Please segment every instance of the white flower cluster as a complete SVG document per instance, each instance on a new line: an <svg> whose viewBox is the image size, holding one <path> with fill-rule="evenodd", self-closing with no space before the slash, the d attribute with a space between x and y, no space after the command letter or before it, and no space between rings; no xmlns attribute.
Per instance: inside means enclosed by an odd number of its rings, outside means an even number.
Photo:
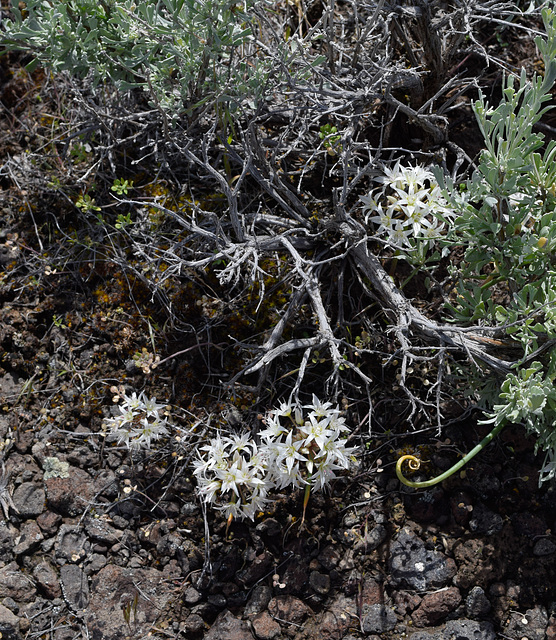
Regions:
<svg viewBox="0 0 556 640"><path fill-rule="evenodd" d="M138 395L134 392L129 396L124 394L122 403L117 407L118 415L104 420L104 424L108 431L108 439L117 440L119 444L125 444L129 449L150 448L152 441L156 440L169 434L167 417L162 412L167 405L157 404L156 398L148 398L143 392Z"/></svg>
<svg viewBox="0 0 556 640"><path fill-rule="evenodd" d="M354 453L355 449L346 447L347 439L340 436L349 430L340 414L340 410L329 402L323 403L313 394L313 403L302 408L311 410L305 418L301 408L283 404L280 408L269 413L266 419L267 428L260 434L268 457L268 467L272 484L280 489L292 485L298 488L308 483L320 490L331 480L336 477L335 471L348 469Z"/></svg>
<svg viewBox="0 0 556 640"><path fill-rule="evenodd" d="M241 436L223 437L219 435L207 445L200 448L204 453L194 464L194 473L197 477L198 492L204 501L213 505L227 517L242 518L247 517L253 519L256 513L265 507L269 486L266 477L266 460L256 443L249 439L249 433Z"/></svg>
<svg viewBox="0 0 556 640"><path fill-rule="evenodd" d="M452 219L454 215L441 193L441 189L431 171L423 167L417 166L402 167L399 160L393 168L383 168L384 174L375 180L383 185L373 190L367 195L360 198L364 205L365 223L372 222L377 226L377 235L385 237L387 242L399 248L414 248L413 240L418 240L427 245L442 235L446 219Z"/></svg>
<svg viewBox="0 0 556 640"><path fill-rule="evenodd" d="M257 445L247 433L241 436L223 437L219 435L200 450L204 452L194 464L199 493L202 499L224 513L228 517L253 519L256 513L264 508L269 499L268 494L273 489L281 490L289 486L322 488L336 476L336 471L348 469L354 458L354 448L346 447L347 439L341 435L349 430L340 414L340 410L328 402L323 403L314 396L312 404L302 407L284 402L279 409L269 412L265 419L266 427L260 434L261 444ZM310 409L308 415L304 418L303 409Z"/></svg>

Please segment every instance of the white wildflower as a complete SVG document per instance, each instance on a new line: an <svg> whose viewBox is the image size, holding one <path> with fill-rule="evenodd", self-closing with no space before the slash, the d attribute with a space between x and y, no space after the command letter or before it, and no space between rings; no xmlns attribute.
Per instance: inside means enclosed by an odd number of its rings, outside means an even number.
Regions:
<svg viewBox="0 0 556 640"><path fill-rule="evenodd" d="M124 402L123 406L124 406L133 411L135 411L143 407L143 400L139 397L138 397L136 392L133 392L130 397L124 394L123 398Z"/></svg>
<svg viewBox="0 0 556 640"><path fill-rule="evenodd" d="M166 427L166 421L159 418L158 417L151 421L148 417L143 417L136 426L131 429L131 436L129 446L136 448L144 448L148 449L151 447L152 441L157 440L169 434L168 430Z"/></svg>
<svg viewBox="0 0 556 640"><path fill-rule="evenodd" d="M311 409L311 415L314 415L316 417L325 417L329 415L334 411L332 408L333 406L331 402L326 402L322 403L313 393L312 399L312 403L308 405L304 405L306 409Z"/></svg>
<svg viewBox="0 0 556 640"><path fill-rule="evenodd" d="M266 417L265 422L268 427L259 434L262 440L273 440L280 437L284 433L286 432L286 428L280 423L279 419L275 418L271 413Z"/></svg>
<svg viewBox="0 0 556 640"><path fill-rule="evenodd" d="M401 247L406 246L410 246L409 238L412 234L411 229L405 227L401 221L396 221L396 222L389 235L390 238L393 244Z"/></svg>
<svg viewBox="0 0 556 640"><path fill-rule="evenodd" d="M166 408L166 405L161 404L157 404L155 397L151 398L144 396L143 399L143 406L145 413L149 416L158 416L160 411Z"/></svg>
<svg viewBox="0 0 556 640"><path fill-rule="evenodd" d="M440 220L448 220L455 217L444 197L432 171L424 167L418 166L403 167L399 160L392 168L384 167L382 176L374 179L381 186L370 191L367 195L360 197L363 207L365 224L373 224L376 234L397 248L415 248L415 242L423 242L426 248L444 232L444 225L438 224Z"/></svg>
<svg viewBox="0 0 556 640"><path fill-rule="evenodd" d="M392 210L389 208L384 210L381 205L379 205L372 210L368 211L365 220L366 225L370 222L378 226L377 233L379 235L386 233L387 235L392 229L394 222L394 218ZM376 213L372 217L368 213Z"/></svg>
<svg viewBox="0 0 556 640"><path fill-rule="evenodd" d="M310 414L308 421L300 428L300 431L307 435L304 441L306 446L307 446L314 441L320 449L324 444L332 432L327 429L327 427L329 420L324 420L320 419L315 415Z"/></svg>
<svg viewBox="0 0 556 640"><path fill-rule="evenodd" d="M266 506L271 489L281 490L289 487L300 488L310 486L321 490L340 470L347 470L354 460L354 449L346 447L347 441L342 435L348 428L339 408L328 402L323 402L313 395L311 403L302 407L288 402L282 403L278 409L269 412L264 420L266 427L259 435L262 444L257 445L248 433L223 437L219 434L207 445L200 447L200 456L194 463L194 474L197 479L199 496L227 517L240 518L252 518Z"/></svg>
<svg viewBox="0 0 556 640"><path fill-rule="evenodd" d="M123 402L117 408L117 413L115 417L106 419L104 423L110 440L114 440L130 449L145 448L151 448L152 442L169 435L168 422L167 418L158 413L165 405L156 404L156 398L148 398L143 392L138 396L135 391L130 395L123 394Z"/></svg>
<svg viewBox="0 0 556 640"><path fill-rule="evenodd" d="M205 502L209 503L229 517L252 517L265 505L267 489L272 485L265 476L266 471L265 458L260 452L255 442L251 440L249 434L222 438L219 434L208 444L199 449L205 453L194 463L194 474L197 478L199 495Z"/></svg>
<svg viewBox="0 0 556 640"><path fill-rule="evenodd" d="M293 440L293 431L290 431L287 435L285 441L281 443L278 449L278 454L276 457L276 465L284 464L289 474L292 472L294 466L299 467L298 462L303 462L308 459L298 451L304 444L304 440Z"/></svg>

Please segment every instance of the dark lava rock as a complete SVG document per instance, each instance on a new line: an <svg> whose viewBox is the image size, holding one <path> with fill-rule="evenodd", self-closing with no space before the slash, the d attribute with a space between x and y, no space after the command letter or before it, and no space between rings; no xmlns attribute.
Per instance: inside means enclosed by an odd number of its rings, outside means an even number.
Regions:
<svg viewBox="0 0 556 640"><path fill-rule="evenodd" d="M0 522L0 561L5 562L10 562L14 557L13 550L14 538L18 533L16 528L5 522Z"/></svg>
<svg viewBox="0 0 556 640"><path fill-rule="evenodd" d="M492 542L487 543L482 539L471 538L457 543L454 547L453 552L455 560L458 566L458 573L453 583L460 588L465 589L480 585L484 588L504 572L507 558L499 553L499 551Z"/></svg>
<svg viewBox="0 0 556 640"><path fill-rule="evenodd" d="M21 636L20 631L20 621L18 617L4 605L0 604L0 637L3 640L20 640Z"/></svg>
<svg viewBox="0 0 556 640"><path fill-rule="evenodd" d="M300 557L294 557L288 564L282 577L281 582L284 584L283 593L288 594L304 594L307 583L309 579L307 563Z"/></svg>
<svg viewBox="0 0 556 640"><path fill-rule="evenodd" d="M489 465L478 463L474 463L473 468L467 475L467 480L475 493L479 495L483 499L498 495L500 492L501 486L499 478L497 477L493 468Z"/></svg>
<svg viewBox="0 0 556 640"><path fill-rule="evenodd" d="M174 533L170 533L162 537L158 543L156 548L159 555L160 556L174 557L178 552L180 550L182 541L179 535Z"/></svg>
<svg viewBox="0 0 556 640"><path fill-rule="evenodd" d="M485 617L491 609L491 605L483 589L479 586L475 586L470 591L465 601L465 603L467 614L470 618L476 619Z"/></svg>
<svg viewBox="0 0 556 640"><path fill-rule="evenodd" d="M55 535L62 521L62 516L51 511L46 511L37 518L37 523L46 535L51 536Z"/></svg>
<svg viewBox="0 0 556 640"><path fill-rule="evenodd" d="M422 631L412 634L408 640L496 640L496 635L490 622L480 622L462 619L457 621L449 621L442 630L432 632Z"/></svg>
<svg viewBox="0 0 556 640"><path fill-rule="evenodd" d="M378 548L387 537L387 528L382 524L378 524L369 529L363 539L359 539L354 546L354 554L366 554Z"/></svg>
<svg viewBox="0 0 556 640"><path fill-rule="evenodd" d="M99 518L87 518L85 521L85 529L88 535L94 540L104 544L109 547L120 541L123 535L121 531L111 526L106 520Z"/></svg>
<svg viewBox="0 0 556 640"><path fill-rule="evenodd" d="M84 559L88 554L90 550L90 542L82 528L76 525L67 525L65 524L61 526L56 539L56 556L70 562L78 562Z"/></svg>
<svg viewBox="0 0 556 640"><path fill-rule="evenodd" d="M504 636L518 640L525 638L528 640L544 640L546 636L546 632L548 624L548 616L546 611L543 607L537 606L533 609L527 610L525 614L517 612L512 612L508 623L503 631Z"/></svg>
<svg viewBox="0 0 556 640"><path fill-rule="evenodd" d="M250 562L245 570L239 572L237 576L239 580L247 586L251 586L267 574L274 564L274 560L272 554L267 551L265 551L251 559L249 557Z"/></svg>
<svg viewBox="0 0 556 640"><path fill-rule="evenodd" d="M322 640L337 640L340 638L347 639L346 633L353 621L358 615L358 606L355 600L340 594L335 596L331 604L318 616L312 618L304 623L304 633L306 638Z"/></svg>
<svg viewBox="0 0 556 640"><path fill-rule="evenodd" d="M280 535L282 531L281 525L273 518L266 518L263 522L259 523L256 527L257 532L262 535L267 537L270 540L276 540Z"/></svg>
<svg viewBox="0 0 556 640"><path fill-rule="evenodd" d="M45 502L46 496L43 487L39 484L32 482L24 482L15 489L12 498L19 515L23 518L31 518L39 516L45 509Z"/></svg>
<svg viewBox="0 0 556 640"><path fill-rule="evenodd" d="M65 599L74 612L84 611L87 607L89 603L89 588L87 578L81 568L73 564L67 564L61 567L60 574L60 582Z"/></svg>
<svg viewBox="0 0 556 640"><path fill-rule="evenodd" d="M495 513L491 510L481 503L477 503L473 509L472 516L469 522L469 529L475 533L491 536L501 531L503 527L503 519L500 515Z"/></svg>
<svg viewBox="0 0 556 640"><path fill-rule="evenodd" d="M541 538L535 542L533 549L533 555L537 557L541 557L551 555L556 551L556 544L552 540L545 538Z"/></svg>
<svg viewBox="0 0 556 640"><path fill-rule="evenodd" d="M194 588L194 587L190 585L184 590L183 597L184 602L189 605L194 605L198 603L202 598L201 593Z"/></svg>
<svg viewBox="0 0 556 640"><path fill-rule="evenodd" d="M368 634L374 633L379 634L384 633L393 629L397 623L397 617L393 610L382 604L375 604L363 609L364 616L361 625L363 633Z"/></svg>
<svg viewBox="0 0 556 640"><path fill-rule="evenodd" d="M210 630L204 635L204 640L254 640L254 637L247 623L235 617L230 611L226 610L220 614L213 624Z"/></svg>
<svg viewBox="0 0 556 640"><path fill-rule="evenodd" d="M253 619L252 624L256 637L260 640L273 640L281 635L281 627L270 615L266 610Z"/></svg>
<svg viewBox="0 0 556 640"><path fill-rule="evenodd" d="M118 496L119 490L118 482L115 473L110 469L103 469L98 472L95 478L95 484L97 492L101 495L111 500L115 500Z"/></svg>
<svg viewBox="0 0 556 640"><path fill-rule="evenodd" d="M270 587L261 583L255 587L249 600L245 608L244 614L247 616L253 616L260 613L266 609L272 597L272 591Z"/></svg>
<svg viewBox="0 0 556 640"><path fill-rule="evenodd" d="M450 587L426 595L417 609L412 615L412 619L416 626L421 627L434 625L445 619L448 615L456 610L462 599L459 589L455 587Z"/></svg>
<svg viewBox="0 0 556 640"><path fill-rule="evenodd" d="M299 625L304 621L306 617L312 614L311 609L299 599L290 595L274 597L269 603L268 610L273 617L295 625Z"/></svg>
<svg viewBox="0 0 556 640"><path fill-rule="evenodd" d="M390 560L391 578L395 585L403 585L415 590L427 590L433 588L440 588L447 585L456 573L456 566L453 560L447 557L439 551L427 549L423 541L404 528L392 546Z"/></svg>
<svg viewBox="0 0 556 640"><path fill-rule="evenodd" d="M129 628L124 616L126 608L131 611L135 632L138 638L146 637L157 617L174 595L174 586L166 580L163 573L153 568L143 569L132 569L110 564L101 569L91 580L88 612L89 616L87 624L91 640L120 640L128 635Z"/></svg>
<svg viewBox="0 0 556 640"><path fill-rule="evenodd" d="M193 636L200 633L205 627L202 617L196 614L190 614L183 623L183 630L187 638L189 633Z"/></svg>
<svg viewBox="0 0 556 640"><path fill-rule="evenodd" d="M44 538L42 532L37 523L33 521L29 521L22 526L19 534L14 541L14 554L18 556L29 553L36 549L40 543Z"/></svg>
<svg viewBox="0 0 556 640"><path fill-rule="evenodd" d="M85 471L79 468L69 466L68 477L49 477L45 479L47 502L48 507L66 516L72 517L82 514L87 506L94 500L95 492L95 488L92 477Z"/></svg>
<svg viewBox="0 0 556 640"><path fill-rule="evenodd" d="M415 610L419 606L422 601L422 597L412 591L398 590L391 594L396 607L396 611L403 616L408 614Z"/></svg>
<svg viewBox="0 0 556 640"><path fill-rule="evenodd" d="M321 595L325 595L329 592L330 588L330 577L326 574L321 573L316 571L312 571L309 576L309 583L311 587L317 594Z"/></svg>
<svg viewBox="0 0 556 640"><path fill-rule="evenodd" d="M16 562L12 562L0 569L0 598L5 598L9 597L18 602L30 602L35 598L36 590L33 581L27 575L23 574Z"/></svg>
<svg viewBox="0 0 556 640"><path fill-rule="evenodd" d="M473 511L473 502L470 494L464 491L459 491L450 498L450 506L455 523L463 527L468 527Z"/></svg>
<svg viewBox="0 0 556 640"><path fill-rule="evenodd" d="M327 545L321 552L318 557L318 559L323 568L327 570L327 571L331 571L336 568L340 560L341 555L340 550L337 546L331 545Z"/></svg>
<svg viewBox="0 0 556 640"><path fill-rule="evenodd" d="M58 576L53 566L45 560L39 563L33 570L33 575L42 594L49 599L59 598L62 594L61 587L58 578Z"/></svg>
<svg viewBox="0 0 556 640"><path fill-rule="evenodd" d="M433 633L424 631L420 631L413 634L409 637L409 640L442 640L442 637L439 632L437 633Z"/></svg>
<svg viewBox="0 0 556 640"><path fill-rule="evenodd" d="M360 606L379 604L383 603L384 595L382 585L372 578L367 576L357 580L356 589L352 594L357 596L358 601L360 602Z"/></svg>
<svg viewBox="0 0 556 640"><path fill-rule="evenodd" d="M448 622L443 631L443 640L496 640L496 635L493 626L490 622L482 621L477 621L461 619Z"/></svg>

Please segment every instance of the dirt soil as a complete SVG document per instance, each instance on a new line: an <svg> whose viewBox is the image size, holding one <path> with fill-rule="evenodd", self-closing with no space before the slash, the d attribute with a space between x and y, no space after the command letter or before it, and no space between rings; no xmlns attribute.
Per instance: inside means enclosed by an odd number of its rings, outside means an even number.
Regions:
<svg viewBox="0 0 556 640"><path fill-rule="evenodd" d="M332 640L365 638L429 640L555 639L556 631L556 492L553 486L538 487L540 460L519 428L509 429L458 476L424 492L400 487L393 468L402 440L387 436L370 438L357 472L336 482L328 494L310 496L305 525L300 527L303 497L300 492L280 496L273 508L250 522L227 523L213 512L205 516L195 493L190 464L191 452L179 434L199 415L228 415L227 423L241 423L244 398L235 404L198 383L206 371L195 351L154 371L139 358L152 351L148 328L163 320L139 282L130 282L115 266L94 255L75 266L65 252L75 222L62 197L29 202L12 164L0 180L0 440L4 466L0 484L0 632L2 638L115 640L125 638L184 638L194 640ZM148 453L133 453L104 440L101 420L115 408L119 393L140 390L170 403L175 429L171 438ZM28 98L42 80L38 70L33 77L12 68L5 78L0 131L1 163L17 157L22 168L25 154L48 123L47 112ZM438 469L445 469L487 433L470 417L445 429L438 440L412 438L407 450L419 450ZM198 326L215 310L200 294L187 319ZM472 125L468 119L454 124L454 132L473 148ZM180 349L170 340L158 349L162 358Z"/></svg>

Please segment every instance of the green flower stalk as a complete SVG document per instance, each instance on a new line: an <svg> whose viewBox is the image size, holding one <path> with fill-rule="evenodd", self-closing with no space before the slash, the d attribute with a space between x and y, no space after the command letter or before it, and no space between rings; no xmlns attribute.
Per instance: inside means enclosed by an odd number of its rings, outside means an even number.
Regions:
<svg viewBox="0 0 556 640"><path fill-rule="evenodd" d="M421 462L416 456L410 455L401 456L398 460L396 466L396 474L399 480L405 485L410 487L419 489L431 487L442 482L450 477L464 466L487 446L506 425L508 423L501 423L496 426L474 448L459 461L446 471L433 479L418 482L407 479L403 474L402 467L406 461L411 471L417 471L420 467Z"/></svg>

